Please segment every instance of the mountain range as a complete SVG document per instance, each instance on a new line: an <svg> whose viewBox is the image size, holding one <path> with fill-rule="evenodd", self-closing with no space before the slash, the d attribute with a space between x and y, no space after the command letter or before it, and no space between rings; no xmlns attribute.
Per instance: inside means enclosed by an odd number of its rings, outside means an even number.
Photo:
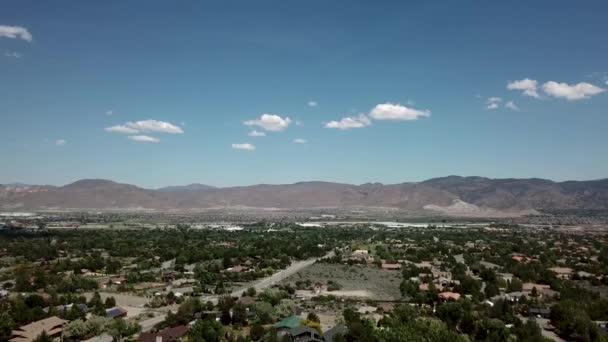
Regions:
<svg viewBox="0 0 608 342"><path fill-rule="evenodd" d="M167 187L159 189L148 189L101 179L85 179L63 186L14 184L0 185L0 210L70 209L133 209L186 210L237 207L272 208L292 209L301 208L353 208L357 207L392 208L409 211L421 211L450 214L528 213L543 209L608 209L608 179L585 181L556 182L544 179L493 179L482 177L447 176L414 183L387 184L371 183L359 185L325 182L301 182L292 184L276 185L264 184L249 186L219 188L200 184Z"/></svg>

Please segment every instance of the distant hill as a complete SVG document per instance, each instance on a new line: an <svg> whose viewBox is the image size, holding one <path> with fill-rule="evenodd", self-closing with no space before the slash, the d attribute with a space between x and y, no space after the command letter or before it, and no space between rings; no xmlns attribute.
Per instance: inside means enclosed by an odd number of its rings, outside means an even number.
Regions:
<svg viewBox="0 0 608 342"><path fill-rule="evenodd" d="M181 186L170 186L157 189L157 191L164 192L179 192L194 191L205 190L216 189L216 187L211 186L198 183L194 183L189 185Z"/></svg>
<svg viewBox="0 0 608 342"><path fill-rule="evenodd" d="M357 185L326 182L302 182L293 184L275 185L264 184L249 186L220 188L199 184L167 187L155 190L99 179L85 179L60 187L13 184L0 186L0 210L45 209L136 209L140 208L161 210L180 209L198 209L242 206L264 208L319 208L380 207L458 215L492 215L498 213L525 213L540 209L608 209L608 180L554 182L543 179L493 179L481 177L448 176L415 183L390 184L372 183Z"/></svg>

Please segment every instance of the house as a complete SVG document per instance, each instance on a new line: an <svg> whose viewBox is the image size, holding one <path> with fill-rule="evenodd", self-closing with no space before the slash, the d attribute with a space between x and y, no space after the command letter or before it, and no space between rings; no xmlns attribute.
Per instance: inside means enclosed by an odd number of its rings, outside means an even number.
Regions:
<svg viewBox="0 0 608 342"><path fill-rule="evenodd" d="M513 275L512 273L498 273L497 275L505 281L507 282L511 282L512 281L514 276Z"/></svg>
<svg viewBox="0 0 608 342"><path fill-rule="evenodd" d="M348 332L348 328L344 325L338 325L324 332L323 337L326 342L333 342L336 337L340 336L344 336Z"/></svg>
<svg viewBox="0 0 608 342"><path fill-rule="evenodd" d="M248 296L243 296L245 297L240 297L237 302L247 307L252 306L254 303L255 305L256 300L254 297Z"/></svg>
<svg viewBox="0 0 608 342"><path fill-rule="evenodd" d="M114 277L109 279L108 285L120 285L126 282L127 280L126 278L122 276L117 276L119 277Z"/></svg>
<svg viewBox="0 0 608 342"><path fill-rule="evenodd" d="M590 278L594 276L594 274L584 271L579 271L575 274L577 274L577 276L584 279L585 278Z"/></svg>
<svg viewBox="0 0 608 342"><path fill-rule="evenodd" d="M382 263L381 268L385 270L401 270L402 267L401 264L395 263Z"/></svg>
<svg viewBox="0 0 608 342"><path fill-rule="evenodd" d="M288 329L292 329L299 326L303 323L304 319L300 317L296 316L291 316L286 318L275 324L275 327L279 330L284 329L282 330Z"/></svg>
<svg viewBox="0 0 608 342"><path fill-rule="evenodd" d="M44 332L47 335L52 338L56 338L61 336L63 331L63 327L68 321L55 316L53 316L48 318L30 323L12 331L12 336L9 342L26 342L34 340Z"/></svg>
<svg viewBox="0 0 608 342"><path fill-rule="evenodd" d="M378 305L378 309L382 311L385 314L389 314L393 312L394 308L394 304L392 303L381 303Z"/></svg>
<svg viewBox="0 0 608 342"><path fill-rule="evenodd" d="M570 279L573 272L573 269L566 267L553 267L548 269L549 270L555 273L558 278L563 279Z"/></svg>
<svg viewBox="0 0 608 342"><path fill-rule="evenodd" d="M289 334L290 334L294 342L320 342L324 341L323 336L321 336L317 330L303 325L294 328L290 330Z"/></svg>
<svg viewBox="0 0 608 342"><path fill-rule="evenodd" d="M544 289L549 289L551 288L550 285L539 284L533 283L524 283L522 286L522 291L527 292L532 292L535 287L537 291L540 291Z"/></svg>
<svg viewBox="0 0 608 342"><path fill-rule="evenodd" d="M301 326L304 321L304 319L300 317L293 315L291 316L286 318L275 324L275 327L277 331L277 335L280 337L287 335L291 336L291 330Z"/></svg>
<svg viewBox="0 0 608 342"><path fill-rule="evenodd" d="M185 325L181 325L174 327L165 329L160 331L156 333L141 333L137 341L142 342L168 342L181 341L186 336L189 331L190 327Z"/></svg>
<svg viewBox="0 0 608 342"><path fill-rule="evenodd" d="M519 263L525 262L527 260L525 256L519 255L514 255L513 254L512 259L515 261Z"/></svg>
<svg viewBox="0 0 608 342"><path fill-rule="evenodd" d="M496 269L500 268L500 266L496 264L490 262L484 261L480 261L479 264L484 267L490 269Z"/></svg>
<svg viewBox="0 0 608 342"><path fill-rule="evenodd" d="M226 269L226 272L235 273L239 273L244 272L249 270L250 269L246 266L239 265L229 268Z"/></svg>
<svg viewBox="0 0 608 342"><path fill-rule="evenodd" d="M546 307L539 307L537 308L530 308L528 312L530 316L534 316L538 317L547 318L549 317L551 311L550 308Z"/></svg>
<svg viewBox="0 0 608 342"><path fill-rule="evenodd" d="M106 333L101 333L103 334L98 335L86 340L82 341L83 342L113 342L113 337Z"/></svg>
<svg viewBox="0 0 608 342"><path fill-rule="evenodd" d="M106 310L106 317L109 318L122 318L127 316L127 310L121 307L117 306L114 307Z"/></svg>
<svg viewBox="0 0 608 342"><path fill-rule="evenodd" d="M452 300L457 301L460 297L461 296L459 293L453 292L442 292L440 293L439 294L439 298L446 301L450 301Z"/></svg>

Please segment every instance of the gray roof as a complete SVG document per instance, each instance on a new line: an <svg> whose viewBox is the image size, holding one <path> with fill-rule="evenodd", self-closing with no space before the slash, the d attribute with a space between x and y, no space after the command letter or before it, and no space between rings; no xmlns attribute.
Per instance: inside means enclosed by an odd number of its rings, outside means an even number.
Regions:
<svg viewBox="0 0 608 342"><path fill-rule="evenodd" d="M344 325L338 325L326 331L323 336L326 342L333 342L334 337L337 335L343 335L347 333L348 332L348 328Z"/></svg>

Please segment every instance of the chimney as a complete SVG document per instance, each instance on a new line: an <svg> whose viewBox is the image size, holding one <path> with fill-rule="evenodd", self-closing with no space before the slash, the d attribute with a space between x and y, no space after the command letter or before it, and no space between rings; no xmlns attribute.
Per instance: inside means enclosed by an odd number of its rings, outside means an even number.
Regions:
<svg viewBox="0 0 608 342"><path fill-rule="evenodd" d="M163 340L162 335L157 335L155 341L156 342L162 342Z"/></svg>

